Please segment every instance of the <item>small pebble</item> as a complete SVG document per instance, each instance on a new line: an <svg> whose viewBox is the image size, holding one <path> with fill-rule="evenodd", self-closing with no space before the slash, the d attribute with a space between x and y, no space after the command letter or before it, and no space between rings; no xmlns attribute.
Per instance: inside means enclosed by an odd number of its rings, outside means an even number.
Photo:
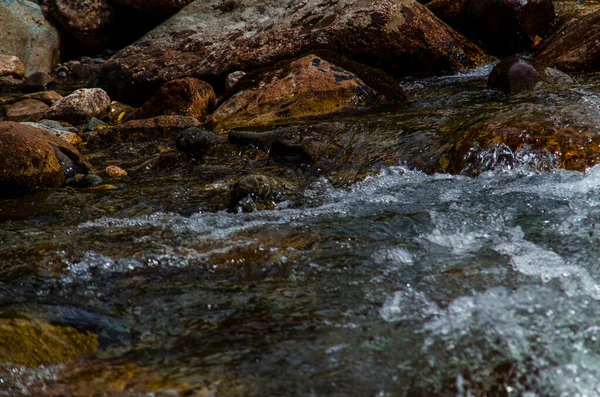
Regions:
<svg viewBox="0 0 600 397"><path fill-rule="evenodd" d="M119 167L117 166L111 165L106 167L105 172L107 176L113 179L120 179L120 178L128 175L126 171Z"/></svg>

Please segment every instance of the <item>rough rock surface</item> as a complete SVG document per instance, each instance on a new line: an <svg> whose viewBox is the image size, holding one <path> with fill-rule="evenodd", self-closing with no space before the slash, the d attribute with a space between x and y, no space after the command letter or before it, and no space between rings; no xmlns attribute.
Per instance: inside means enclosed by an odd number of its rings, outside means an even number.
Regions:
<svg viewBox="0 0 600 397"><path fill-rule="evenodd" d="M22 0L2 0L0 4L0 54L17 56L25 65L27 75L37 71L50 72L59 61L59 37L55 28L45 19L39 6L32 1Z"/></svg>
<svg viewBox="0 0 600 397"><path fill-rule="evenodd" d="M9 55L4 55L0 54L0 76L11 76L15 78L20 79L24 78L25 74L25 66L19 58L15 56Z"/></svg>
<svg viewBox="0 0 600 397"><path fill-rule="evenodd" d="M600 38L600 11L597 11L576 19L542 42L538 49L537 55L535 59L541 63L551 65L561 70L571 72L597 71L600 70L600 48L598 45Z"/></svg>
<svg viewBox="0 0 600 397"><path fill-rule="evenodd" d="M76 124L84 122L88 119L99 115L106 112L111 101L107 94L101 89L96 88L92 89L80 89L54 103L48 112L45 117L49 119L66 121L72 124Z"/></svg>
<svg viewBox="0 0 600 397"><path fill-rule="evenodd" d="M108 42L109 38L106 34L106 30L114 22L114 10L106 0L50 0L46 2L49 16L55 21L78 42L84 47L94 49L100 48Z"/></svg>
<svg viewBox="0 0 600 397"><path fill-rule="evenodd" d="M49 109L49 106L43 102L33 99L25 99L5 106L2 111L4 120L17 122L28 121L39 121Z"/></svg>
<svg viewBox="0 0 600 397"><path fill-rule="evenodd" d="M169 16L174 14L181 9L195 0L112 0L112 2L121 6L136 9L148 14L159 15L165 15Z"/></svg>
<svg viewBox="0 0 600 397"><path fill-rule="evenodd" d="M314 51L337 55L369 66L383 69L393 76L412 74L442 74L476 66L488 59L479 48L451 29L415 0L379 0L371 2L344 0L333 2L311 0L301 3L291 0L250 1L244 4L217 0L195 2L135 43L119 52L96 73L90 84L104 89L115 99L134 105L139 105L153 94L160 85L176 78L194 76L219 87L223 86L227 74L236 71L250 71Z"/></svg>
<svg viewBox="0 0 600 397"><path fill-rule="evenodd" d="M241 91L223 104L209 117L209 124L216 130L227 130L238 127L245 127L270 124L297 119L309 116L318 116L343 112L357 111L381 102L378 94L355 75L328 62L314 54L310 54L263 76L250 87Z"/></svg>
<svg viewBox="0 0 600 397"><path fill-rule="evenodd" d="M65 174L71 170L76 169L80 172L87 172L90 168L84 161L80 153L71 145L51 134L45 130L28 125L12 122L0 122L0 198L12 197L43 190L52 189L62 186L66 180Z"/></svg>
<svg viewBox="0 0 600 397"><path fill-rule="evenodd" d="M572 82L571 78L565 74L555 69L545 67L533 61L528 61L516 56L512 56L504 59L496 65L491 72L488 79L488 87L500 90L508 94L516 94L533 89L544 83L551 84L563 82Z"/></svg>
<svg viewBox="0 0 600 397"><path fill-rule="evenodd" d="M141 119L164 115L174 115L189 116L201 119L204 119L212 109L216 98L213 88L208 84L198 79L192 78L183 78L174 80L164 84L140 109L131 116L132 119Z"/></svg>

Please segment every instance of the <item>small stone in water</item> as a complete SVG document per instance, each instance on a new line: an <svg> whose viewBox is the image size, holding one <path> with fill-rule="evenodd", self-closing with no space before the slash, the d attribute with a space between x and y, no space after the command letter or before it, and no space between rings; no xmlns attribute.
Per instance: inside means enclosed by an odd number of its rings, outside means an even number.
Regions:
<svg viewBox="0 0 600 397"><path fill-rule="evenodd" d="M209 148L219 143L219 139L217 135L212 132L196 127L190 127L179 133L176 139L176 146L177 150L182 151L194 159L198 159L201 158L205 151Z"/></svg>
<svg viewBox="0 0 600 397"><path fill-rule="evenodd" d="M93 174L86 174L88 175L81 174L77 174L73 177L66 180L66 185L72 187L77 187L81 188L92 187L102 184L102 178L97 175Z"/></svg>
<svg viewBox="0 0 600 397"><path fill-rule="evenodd" d="M128 175L126 171L119 167L117 166L111 165L106 167L105 172L107 176L113 179L118 179L120 178Z"/></svg>

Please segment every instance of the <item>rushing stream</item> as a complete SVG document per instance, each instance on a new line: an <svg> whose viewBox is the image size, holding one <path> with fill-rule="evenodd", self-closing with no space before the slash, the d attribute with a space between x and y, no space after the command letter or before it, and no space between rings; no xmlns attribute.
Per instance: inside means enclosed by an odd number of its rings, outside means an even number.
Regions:
<svg viewBox="0 0 600 397"><path fill-rule="evenodd" d="M210 189L220 189L216 184L195 189L193 175L170 175L128 182L108 191L63 189L25 205L37 207L32 215L7 217L0 225L0 317L33 319L98 334L99 351L83 365L96 365L95 372L123 362L152 370L172 382L189 384L198 396L201 390L215 390L215 395L286 396L593 396L600 394L600 166L581 172L558 170L539 172L519 164L483 172L477 177L429 174L401 165L392 166L349 187L334 188L324 177L316 180L296 202L280 202L275 209L248 213L212 212ZM596 76L581 77L582 81L561 91L536 93L509 99L484 89L487 69L473 74L409 83L417 94L411 105L392 114L376 114L352 123L425 135L445 124L532 103L566 123L600 126L600 100L593 90ZM63 366L27 367L0 365L0 396L61 395L52 388L61 379ZM142 383L122 396L136 396L160 389Z"/></svg>

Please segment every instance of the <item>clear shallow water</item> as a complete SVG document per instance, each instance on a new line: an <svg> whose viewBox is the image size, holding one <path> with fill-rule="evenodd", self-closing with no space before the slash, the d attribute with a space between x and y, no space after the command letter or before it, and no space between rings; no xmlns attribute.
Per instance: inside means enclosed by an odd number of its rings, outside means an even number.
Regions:
<svg viewBox="0 0 600 397"><path fill-rule="evenodd" d="M598 364L600 360L600 287L598 283L600 204L600 167L584 173L561 171L542 175L522 169L473 177L429 175L395 166L346 189L335 189L320 180L306 194L307 206L245 214L199 213L186 217L168 212L129 218L105 217L60 228L31 220L19 226L6 222L0 233L2 244L26 250L33 240L53 245L51 257L14 264L36 274L13 274L0 287L1 306L58 324L94 331L100 335L100 358L108 361L124 357L195 385L230 376L242 382L248 395L432 395L436 393L510 395L598 395ZM20 389L14 375L4 373L0 393L8 396ZM30 243L23 243L23 234L30 236Z"/></svg>
<svg viewBox="0 0 600 397"><path fill-rule="evenodd" d="M207 387L222 396L470 396L600 396L600 321L600 167L581 172L556 170L540 173L521 165L505 167L488 152L493 171L482 170L480 177L428 174L402 166L384 167L380 173L347 188L334 188L325 178L316 180L297 200L279 203L274 210L249 213L212 212L224 182L201 184L191 175L163 173L119 183L116 190L102 191L64 189L24 204L37 208L34 214L11 216L0 224L0 318L24 317L96 333L100 347L96 357L73 364L30 368L7 364L0 366L0 395L71 395L55 385L80 379L66 376L70 366L92 368L97 377L114 376L111 369L123 362L144 368L176 384L188 384L200 396ZM398 148L409 154L433 150L427 137L468 126L499 113L533 108L557 125L590 128L600 126L600 103L595 76L581 76L573 86L507 98L484 88L489 67L468 74L406 83L412 96L411 105L358 120L344 120L359 142L375 141L380 137L397 139ZM145 396L162 388L145 378L120 395Z"/></svg>

